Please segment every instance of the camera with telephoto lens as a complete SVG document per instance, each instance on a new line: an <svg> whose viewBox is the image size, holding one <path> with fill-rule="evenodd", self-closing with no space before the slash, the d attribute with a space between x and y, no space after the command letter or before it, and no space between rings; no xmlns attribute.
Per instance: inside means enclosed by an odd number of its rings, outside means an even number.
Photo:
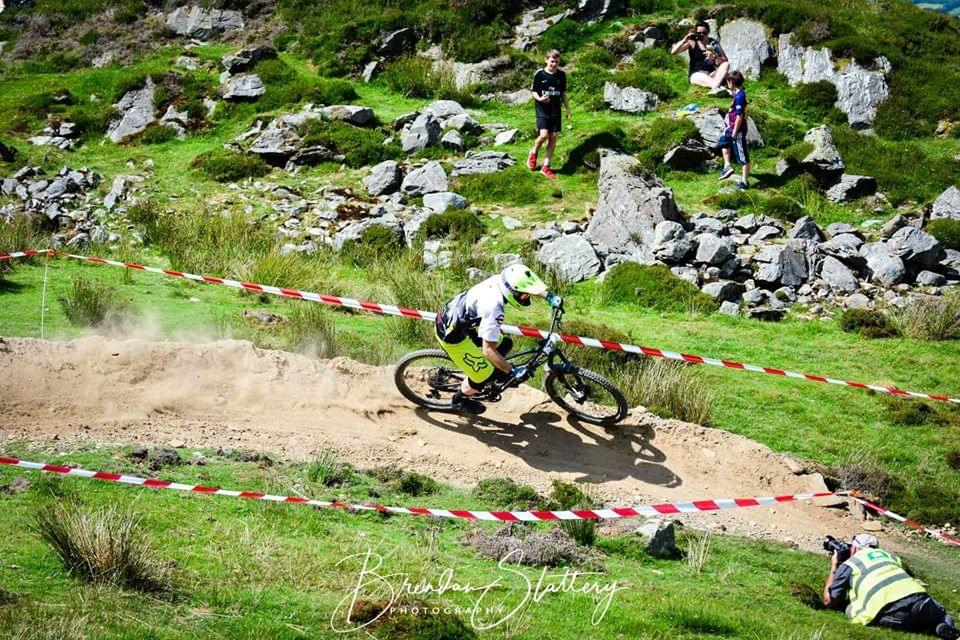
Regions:
<svg viewBox="0 0 960 640"><path fill-rule="evenodd" d="M703 34L698 32L696 33L690 34L689 39L693 40L694 41L699 41L703 40L705 34Z"/></svg>
<svg viewBox="0 0 960 640"><path fill-rule="evenodd" d="M823 543L823 549L832 555L835 551L838 555L838 561L842 563L850 558L851 548L849 543L839 541L832 536L827 535Z"/></svg>

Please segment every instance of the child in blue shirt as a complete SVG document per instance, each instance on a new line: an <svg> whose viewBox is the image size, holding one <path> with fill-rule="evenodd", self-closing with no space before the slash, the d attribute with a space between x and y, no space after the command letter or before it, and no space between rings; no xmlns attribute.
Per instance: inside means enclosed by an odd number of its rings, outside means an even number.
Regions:
<svg viewBox="0 0 960 640"><path fill-rule="evenodd" d="M747 98L743 88L744 80L742 73L738 71L731 71L726 78L728 88L733 97L731 105L727 115L727 127L723 136L718 140L717 147L721 149L724 161L724 166L718 179L724 180L734 175L735 171L731 165L731 159L734 163L742 166L741 179L737 186L739 190L748 189L748 178L751 166L747 142Z"/></svg>

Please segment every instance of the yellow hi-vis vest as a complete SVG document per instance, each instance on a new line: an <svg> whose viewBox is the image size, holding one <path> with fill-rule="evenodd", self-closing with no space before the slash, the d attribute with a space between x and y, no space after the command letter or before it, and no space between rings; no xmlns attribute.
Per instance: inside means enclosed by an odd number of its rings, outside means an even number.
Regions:
<svg viewBox="0 0 960 640"><path fill-rule="evenodd" d="M877 549L863 549L843 563L852 569L849 597L850 603L846 610L847 616L855 623L869 625L886 605L913 594L926 592L924 587L903 570L899 559L885 551Z"/></svg>

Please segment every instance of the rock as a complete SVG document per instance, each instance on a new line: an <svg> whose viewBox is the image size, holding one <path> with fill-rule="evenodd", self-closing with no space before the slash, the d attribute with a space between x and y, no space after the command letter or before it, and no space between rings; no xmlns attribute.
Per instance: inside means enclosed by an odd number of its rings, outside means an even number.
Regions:
<svg viewBox="0 0 960 640"><path fill-rule="evenodd" d="M770 239L778 237L784 232L777 227L769 225L764 225L751 235L748 240L748 243L752 245L758 245L763 243Z"/></svg>
<svg viewBox="0 0 960 640"><path fill-rule="evenodd" d="M733 281L725 280L713 282L704 285L701 290L719 303L726 302L737 302L745 291L744 285Z"/></svg>
<svg viewBox="0 0 960 640"><path fill-rule="evenodd" d="M760 225L755 215L749 214L736 219L733 223L734 228L745 233L752 233L758 229Z"/></svg>
<svg viewBox="0 0 960 640"><path fill-rule="evenodd" d="M897 256L912 266L927 268L935 268L945 256L945 252L939 241L929 234L912 226L907 226L898 230L886 244L892 254Z"/></svg>
<svg viewBox="0 0 960 640"><path fill-rule="evenodd" d="M520 105L532 101L532 96L530 91L525 89L509 92L499 92L491 95L493 99L499 102L510 105Z"/></svg>
<svg viewBox="0 0 960 640"><path fill-rule="evenodd" d="M845 265L837 259L831 256L827 256L822 263L821 268L820 276L833 291L844 293L851 293L859 290L859 285L856 277L852 271Z"/></svg>
<svg viewBox="0 0 960 640"><path fill-rule="evenodd" d="M675 532L673 522L667 523L660 519L652 519L646 521L634 531L647 540L646 553L653 557L663 559L679 559L682 555L675 542Z"/></svg>
<svg viewBox="0 0 960 640"><path fill-rule="evenodd" d="M229 100L249 100L254 99L262 95L266 92L266 88L259 76L255 74L241 74L229 78L223 88L223 98Z"/></svg>
<svg viewBox="0 0 960 640"><path fill-rule="evenodd" d="M624 254L634 260L644 262L652 260L652 247L656 225L666 220L682 223L683 219L678 209L671 190L665 186L657 176L644 171L637 172L638 161L631 156L603 150L601 154L598 188L599 193L596 210L587 227L586 236L602 256L610 254Z"/></svg>
<svg viewBox="0 0 960 640"><path fill-rule="evenodd" d="M851 126L856 129L864 129L871 127L876 115L877 109L889 96L889 90L884 74L877 71L869 71L860 66L856 61L852 61L837 73L833 81L836 86L838 98L836 106L846 114Z"/></svg>
<svg viewBox="0 0 960 640"><path fill-rule="evenodd" d="M834 77L833 63L829 49L822 49L816 50L811 47L798 47L791 44L792 34L787 33L779 35L778 58L778 71L787 77L789 83L792 87L802 83L812 83L826 80L831 82Z"/></svg>
<svg viewBox="0 0 960 640"><path fill-rule="evenodd" d="M688 117L697 127L701 138L709 147L714 148L719 140L726 130L726 121L720 112L719 108L712 108L692 114ZM747 143L752 146L763 146L763 141L753 119L748 116L747 127Z"/></svg>
<svg viewBox="0 0 960 640"><path fill-rule="evenodd" d="M835 222L828 225L826 231L827 235L832 238L832 237L843 234L855 234L859 235L859 231L851 224L843 222Z"/></svg>
<svg viewBox="0 0 960 640"><path fill-rule="evenodd" d="M720 304L719 311L722 314L730 316L740 316L740 310L739 305L735 302L729 301L725 301Z"/></svg>
<svg viewBox="0 0 960 640"><path fill-rule="evenodd" d="M442 146L456 150L462 150L464 147L464 141L460 133L456 130L451 129L445 132L442 136L440 142Z"/></svg>
<svg viewBox="0 0 960 640"><path fill-rule="evenodd" d="M794 475L803 475L808 473L807 465L793 457L787 454L781 454L780 458L786 468Z"/></svg>
<svg viewBox="0 0 960 640"><path fill-rule="evenodd" d="M151 124L156 121L153 102L155 88L152 78L148 75L144 88L127 92L119 102L114 105L121 115L120 119L111 125L106 135L112 142L117 143L142 132Z"/></svg>
<svg viewBox="0 0 960 640"><path fill-rule="evenodd" d="M496 173L516 164L516 160L505 153L493 151L482 151L478 152L468 152L465 158L452 164L452 176Z"/></svg>
<svg viewBox="0 0 960 640"><path fill-rule="evenodd" d="M728 240L709 233L698 235L698 245L695 258L696 263L709 265L720 266L735 254L735 249Z"/></svg>
<svg viewBox="0 0 960 640"><path fill-rule="evenodd" d="M817 246L817 252L834 257L846 263L861 266L863 262L863 259L859 252L860 247L864 244L864 241L856 235L850 233L838 234L832 239L822 243Z"/></svg>
<svg viewBox="0 0 960 640"><path fill-rule="evenodd" d="M345 156L335 153L331 150L320 145L311 146L301 148L288 160L288 169L291 166L313 166L325 162L334 162L341 163L345 161Z"/></svg>
<svg viewBox="0 0 960 640"><path fill-rule="evenodd" d="M865 259L870 281L884 287L891 287L903 281L906 275L906 271L903 261L897 256L893 255L884 243L869 243L861 247L860 253Z"/></svg>
<svg viewBox="0 0 960 640"><path fill-rule="evenodd" d="M180 7L168 15L166 21L167 27L176 34L206 40L217 34L237 30L242 30L244 26L242 15L239 11L210 9L195 6L190 8Z"/></svg>
<svg viewBox="0 0 960 640"><path fill-rule="evenodd" d="M942 275L925 269L918 274L915 280L916 284L923 286L942 286L946 284L946 278Z"/></svg>
<svg viewBox="0 0 960 640"><path fill-rule="evenodd" d="M960 220L960 190L955 186L951 186L942 193L932 205L931 214L931 219L951 218Z"/></svg>
<svg viewBox="0 0 960 640"><path fill-rule="evenodd" d="M441 128L437 119L430 113L423 113L416 118L409 126L405 128L401 136L401 145L404 152L408 154L421 150L429 146L434 146L439 142L441 134Z"/></svg>
<svg viewBox="0 0 960 640"><path fill-rule="evenodd" d="M703 215L705 216L690 220L694 223L694 231L697 233L703 233L707 232L716 234L717 235L724 235L727 230L723 222L714 217Z"/></svg>
<svg viewBox="0 0 960 640"><path fill-rule="evenodd" d="M902 214L897 214L883 225L880 231L881 238L890 238L900 229L906 226L908 226L909 222Z"/></svg>
<svg viewBox="0 0 960 640"><path fill-rule="evenodd" d="M543 7L538 7L527 11L522 15L519 23L514 28L515 37L513 43L513 47L522 51L536 42L539 37L550 27L571 15L572 11L568 10L542 18L537 17L543 12Z"/></svg>
<svg viewBox="0 0 960 640"><path fill-rule="evenodd" d="M808 278L809 274L806 252L806 242L802 240L789 240L786 244L780 247L770 247L771 258L769 262L758 262L760 266L755 273L755 281L769 285L801 286Z"/></svg>
<svg viewBox="0 0 960 640"><path fill-rule="evenodd" d="M266 325L284 324L288 320L282 316L281 316L263 310L245 309L242 314L243 319Z"/></svg>
<svg viewBox="0 0 960 640"><path fill-rule="evenodd" d="M672 148L664 155L662 162L667 166L676 170L690 170L700 168L706 161L711 160L714 156L713 152L706 144L699 140L689 140Z"/></svg>
<svg viewBox="0 0 960 640"><path fill-rule="evenodd" d="M251 70L256 64L262 60L277 58L277 52L275 48L269 45L263 44L246 46L235 54L227 54L221 59L221 63L228 73L232 75Z"/></svg>
<svg viewBox="0 0 960 640"><path fill-rule="evenodd" d="M838 182L829 188L824 195L833 202L842 203L850 202L858 198L876 193L877 185L875 178L867 176L843 174Z"/></svg>
<svg viewBox="0 0 960 640"><path fill-rule="evenodd" d="M194 71L198 69L198 63L196 58L185 56L179 56L174 63L174 66L184 69L188 71Z"/></svg>
<svg viewBox="0 0 960 640"><path fill-rule="evenodd" d="M341 250L346 242L361 239L364 231L368 228L373 227L382 227L395 233L399 239L405 236L404 232L399 221L393 215L385 215L378 217L365 219L359 222L349 223L334 235L333 242L334 247L337 251Z"/></svg>
<svg viewBox="0 0 960 640"><path fill-rule="evenodd" d="M668 263L679 263L693 248L693 243L687 237L682 225L675 221L665 220L655 226L652 250L655 257Z"/></svg>
<svg viewBox="0 0 960 640"><path fill-rule="evenodd" d="M111 211L119 201L125 199L129 186L128 177L120 175L115 177L110 190L104 198L103 204L106 211Z"/></svg>
<svg viewBox="0 0 960 640"><path fill-rule="evenodd" d="M469 204L466 198L454 192L437 192L435 193L429 193L423 196L423 202L424 206L437 213L442 213L449 208L460 209L465 209Z"/></svg>
<svg viewBox="0 0 960 640"><path fill-rule="evenodd" d="M562 233L555 229L548 228L544 229L537 229L532 232L532 239L542 244L560 236Z"/></svg>
<svg viewBox="0 0 960 640"><path fill-rule="evenodd" d="M548 268L556 270L559 276L567 282L578 282L594 276L600 273L602 265L594 249L584 236L575 235L563 235L549 242L541 247L537 254L538 260Z"/></svg>
<svg viewBox="0 0 960 640"><path fill-rule="evenodd" d="M786 310L782 308L776 308L769 307L765 308L756 308L748 310L746 315L751 319L753 319L765 322L779 322L786 314Z"/></svg>
<svg viewBox="0 0 960 640"><path fill-rule="evenodd" d="M866 309L871 306L870 299L865 295L861 293L855 293L844 299L844 307L851 309Z"/></svg>
<svg viewBox="0 0 960 640"><path fill-rule="evenodd" d="M484 131L483 127L472 117L467 114L461 114L448 117L441 120L441 128L444 130L455 130L459 132L474 134L479 134Z"/></svg>
<svg viewBox="0 0 960 640"><path fill-rule="evenodd" d="M740 71L748 79L759 79L762 65L771 57L771 48L766 35L764 25L754 21L740 18L724 24L719 31L719 39L729 59L731 69Z"/></svg>
<svg viewBox="0 0 960 640"><path fill-rule="evenodd" d="M415 45L418 39L415 31L411 28L403 28L387 34L382 38L378 47L377 52L380 56L389 57L395 57L411 51Z"/></svg>
<svg viewBox="0 0 960 640"><path fill-rule="evenodd" d="M607 106L613 110L634 113L650 111L655 110L660 100L656 94L633 87L623 87L611 82L606 82L604 86L603 99Z"/></svg>
<svg viewBox="0 0 960 640"><path fill-rule="evenodd" d="M364 83L370 83L378 74L382 63L378 60L374 60L367 63L364 67L361 76Z"/></svg>
<svg viewBox="0 0 960 640"><path fill-rule="evenodd" d="M254 141L249 148L248 152L259 156L270 165L282 167L300 148L301 139L294 127L290 126L283 118L275 118L267 127Z"/></svg>
<svg viewBox="0 0 960 640"><path fill-rule="evenodd" d="M443 60L436 60L433 65L433 71L452 74L455 86L459 89L466 89L472 85L490 81L503 69L514 64L507 55L494 58L475 63L454 62Z"/></svg>
<svg viewBox="0 0 960 640"><path fill-rule="evenodd" d="M422 167L409 172L402 182L401 187L401 192L409 196L422 196L429 193L443 192L448 190L448 180L442 165L436 161L430 161Z"/></svg>
<svg viewBox="0 0 960 640"><path fill-rule="evenodd" d="M818 225L808 216L804 216L797 221L789 232L788 237L792 239L801 239L817 241L818 242L824 239L824 235Z"/></svg>
<svg viewBox="0 0 960 640"><path fill-rule="evenodd" d="M458 116L468 116L467 112L461 104L453 100L436 100L424 108L423 112L432 114L436 119L442 121Z"/></svg>
<svg viewBox="0 0 960 640"><path fill-rule="evenodd" d="M509 216L504 216L500 219L502 223L507 230L512 231L521 228L523 224L519 219Z"/></svg>
<svg viewBox="0 0 960 640"><path fill-rule="evenodd" d="M510 129L500 133L495 136L494 145L499 146L510 144L516 141L519 131L518 129Z"/></svg>
<svg viewBox="0 0 960 640"><path fill-rule="evenodd" d="M438 240L429 240L424 242L422 260L424 267L428 269L443 268L448 268L452 261L452 252L448 250L446 251L441 250L442 245L442 241Z"/></svg>
<svg viewBox="0 0 960 640"><path fill-rule="evenodd" d="M374 123L376 119L374 112L371 108L363 106L347 105L331 105L318 110L324 119L341 121L359 127L365 126Z"/></svg>
<svg viewBox="0 0 960 640"><path fill-rule="evenodd" d="M820 125L809 130L804 137L804 141L813 145L813 149L801 162L801 167L825 182L833 183L841 176L844 169L844 163L834 142L829 129L826 125Z"/></svg>
<svg viewBox="0 0 960 640"><path fill-rule="evenodd" d="M378 196L393 193L399 189L402 178L400 167L395 161L388 160L378 164L371 168L370 173L362 180L367 192L371 196Z"/></svg>

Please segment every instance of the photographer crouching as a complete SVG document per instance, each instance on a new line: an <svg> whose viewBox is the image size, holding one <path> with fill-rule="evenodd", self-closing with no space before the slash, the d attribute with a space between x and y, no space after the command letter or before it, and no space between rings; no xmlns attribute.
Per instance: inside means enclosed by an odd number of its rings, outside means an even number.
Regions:
<svg viewBox="0 0 960 640"><path fill-rule="evenodd" d="M843 610L853 623L883 626L905 631L932 634L944 640L955 640L960 637L960 633L954 625L954 620L939 603L927 594L923 585L905 571L899 558L879 548L877 537L864 533L853 537L850 544L840 542L828 535L823 548L832 554L831 569L824 588L823 601L828 608Z"/></svg>

